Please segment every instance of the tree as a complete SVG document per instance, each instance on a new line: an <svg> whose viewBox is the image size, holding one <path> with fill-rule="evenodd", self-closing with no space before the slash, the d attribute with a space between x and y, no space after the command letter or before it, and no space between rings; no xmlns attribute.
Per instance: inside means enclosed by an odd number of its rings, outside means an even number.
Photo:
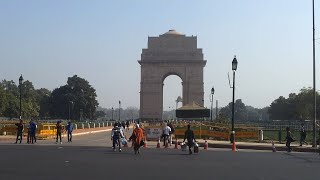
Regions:
<svg viewBox="0 0 320 180"><path fill-rule="evenodd" d="M2 81L0 84L1 89L0 92L0 101L1 99L0 105L1 103L0 112L1 116L9 117L11 119L19 116L19 109L18 98L17 98L19 95L18 88L14 82L15 81L11 81L3 80Z"/></svg>
<svg viewBox="0 0 320 180"><path fill-rule="evenodd" d="M0 82L0 116L4 116L4 112L6 108L8 105L8 103L5 90L4 89L4 88Z"/></svg>
<svg viewBox="0 0 320 180"><path fill-rule="evenodd" d="M57 118L62 118L69 119L69 108L70 112L71 119L80 119L80 113L82 114L82 118L89 119L93 119L95 111L98 106L96 91L89 83L88 81L75 75L73 77L69 77L66 85L60 87L54 90L53 91L50 98L51 102L51 106L50 111L51 116Z"/></svg>
<svg viewBox="0 0 320 180"><path fill-rule="evenodd" d="M289 109L288 107L288 103L285 97L281 96L280 97L272 102L269 109L270 118L274 120L284 120L288 119L287 113Z"/></svg>
<svg viewBox="0 0 320 180"><path fill-rule="evenodd" d="M51 93L52 92L47 89L43 88L36 90L36 100L40 107L39 112L39 117L42 118L46 118L50 116L50 111L51 103L50 99Z"/></svg>
<svg viewBox="0 0 320 180"><path fill-rule="evenodd" d="M106 116L106 113L103 111L96 111L95 114L95 119L100 118L102 118Z"/></svg>
<svg viewBox="0 0 320 180"><path fill-rule="evenodd" d="M241 99L237 99L235 102L234 108L235 116L234 115L235 120L240 121L245 121L246 119L246 114L247 112L245 104L243 103ZM231 120L232 116L232 102L231 102L225 107L221 108L219 116L220 118L218 119L223 119L225 118Z"/></svg>
<svg viewBox="0 0 320 180"><path fill-rule="evenodd" d="M311 119L313 116L313 101L314 103L313 89L311 88L304 88L302 89L301 89L299 94L291 93L287 99L282 96L272 102L268 111L271 119L284 120L290 120ZM317 91L316 93L317 105L317 116L319 116L320 114L319 109L320 111L320 101L319 103L320 97Z"/></svg>
<svg viewBox="0 0 320 180"><path fill-rule="evenodd" d="M40 106L39 105L36 98L36 93L33 83L27 80L23 82L22 87L22 93L21 95L23 100L22 103L22 109L23 117L26 118L31 118L38 117L39 115Z"/></svg>

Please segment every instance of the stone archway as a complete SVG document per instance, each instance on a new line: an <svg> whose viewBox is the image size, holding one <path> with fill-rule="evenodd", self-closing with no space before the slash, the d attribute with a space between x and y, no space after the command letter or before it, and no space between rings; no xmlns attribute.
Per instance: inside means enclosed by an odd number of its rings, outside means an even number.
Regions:
<svg viewBox="0 0 320 180"><path fill-rule="evenodd" d="M182 93L183 105L193 102L193 101L203 106L204 89L203 88L203 69L207 62L203 58L202 48L197 48L197 36L189 36L179 33L174 30L170 30L158 37L148 37L148 49L142 49L141 60L137 62L141 65L140 102L140 118L143 120L161 120L163 111L163 83L165 78L170 75L176 75L180 77L182 81L183 95Z"/></svg>

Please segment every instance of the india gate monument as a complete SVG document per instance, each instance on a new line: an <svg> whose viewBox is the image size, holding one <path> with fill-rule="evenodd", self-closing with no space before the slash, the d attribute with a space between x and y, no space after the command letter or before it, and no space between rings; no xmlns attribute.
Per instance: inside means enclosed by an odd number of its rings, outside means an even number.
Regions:
<svg viewBox="0 0 320 180"><path fill-rule="evenodd" d="M184 105L195 102L203 107L204 92L203 77L203 69L206 64L206 60L203 59L202 49L197 47L197 36L187 36L174 30L170 30L158 37L148 37L148 46L146 49L142 49L141 60L138 61L141 67L140 98L140 119L145 120L162 120L163 108L163 85L165 78L171 75L176 75L180 77L182 81L182 100L182 104Z"/></svg>

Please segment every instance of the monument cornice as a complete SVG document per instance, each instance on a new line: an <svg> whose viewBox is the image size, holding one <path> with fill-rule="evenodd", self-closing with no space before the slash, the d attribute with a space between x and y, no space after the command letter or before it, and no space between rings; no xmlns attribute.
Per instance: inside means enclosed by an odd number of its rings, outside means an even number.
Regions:
<svg viewBox="0 0 320 180"><path fill-rule="evenodd" d="M189 60L191 61L185 60L165 60L161 61L155 60L156 61L148 60L142 60L144 61L138 60L138 62L140 65L145 64L162 64L167 63L172 64L174 63L181 64L179 63L184 64L201 64L206 65L207 61L208 60Z"/></svg>

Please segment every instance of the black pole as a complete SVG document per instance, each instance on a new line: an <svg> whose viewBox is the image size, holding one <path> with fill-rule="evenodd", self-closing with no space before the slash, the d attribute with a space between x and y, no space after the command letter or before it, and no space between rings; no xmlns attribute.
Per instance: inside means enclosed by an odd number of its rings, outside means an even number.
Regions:
<svg viewBox="0 0 320 180"><path fill-rule="evenodd" d="M20 89L19 87L20 91L20 114L19 118L21 121L22 117L22 83L20 83Z"/></svg>
<svg viewBox="0 0 320 180"><path fill-rule="evenodd" d="M232 108L232 121L231 136L231 143L233 143L235 139L233 138L235 138L234 125L234 107L235 91L235 69L233 72L233 93Z"/></svg>
<svg viewBox="0 0 320 180"><path fill-rule="evenodd" d="M316 141L316 70L315 65L316 67L315 56L315 24L314 7L314 0L312 1L313 11L313 87L314 103L314 114L313 131L313 142L312 146L315 147L317 146Z"/></svg>
<svg viewBox="0 0 320 180"><path fill-rule="evenodd" d="M120 113L121 101L119 101L119 123L121 119L120 117Z"/></svg>
<svg viewBox="0 0 320 180"><path fill-rule="evenodd" d="M21 76L19 78L19 84L20 96L19 100L20 98L20 110L19 119L22 120L22 88L23 78L21 73Z"/></svg>
<svg viewBox="0 0 320 180"><path fill-rule="evenodd" d="M211 93L211 122L213 121L213 117L212 119L213 113L213 93Z"/></svg>
<svg viewBox="0 0 320 180"><path fill-rule="evenodd" d="M112 121L113 119L114 115L113 117L114 109L112 106Z"/></svg>

